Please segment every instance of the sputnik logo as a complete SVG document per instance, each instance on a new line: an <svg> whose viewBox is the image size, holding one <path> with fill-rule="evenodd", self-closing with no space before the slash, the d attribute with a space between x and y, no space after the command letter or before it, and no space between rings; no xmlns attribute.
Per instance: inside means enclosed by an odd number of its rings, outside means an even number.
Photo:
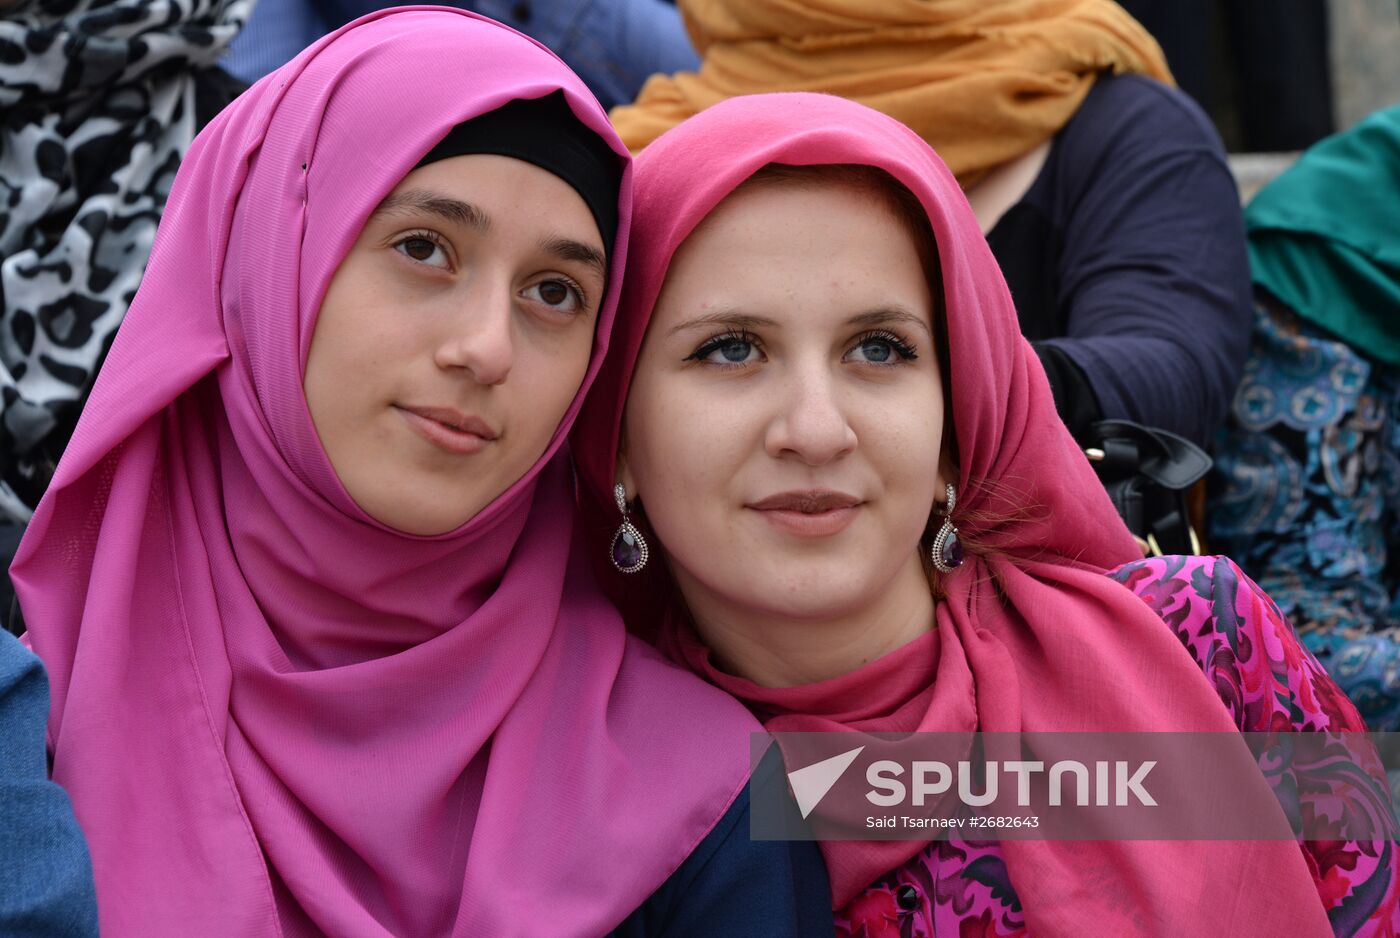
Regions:
<svg viewBox="0 0 1400 938"><path fill-rule="evenodd" d="M805 820L866 747L862 746L788 773L790 785L803 819Z"/></svg>

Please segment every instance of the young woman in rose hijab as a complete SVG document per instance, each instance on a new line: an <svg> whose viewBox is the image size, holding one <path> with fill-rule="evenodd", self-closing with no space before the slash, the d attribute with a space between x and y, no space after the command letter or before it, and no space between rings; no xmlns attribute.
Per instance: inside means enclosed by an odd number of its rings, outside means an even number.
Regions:
<svg viewBox="0 0 1400 938"><path fill-rule="evenodd" d="M104 936L450 936L804 934L828 922L819 854L747 839L747 733L758 725L739 705L634 640L593 585L573 527L572 477L564 441L608 343L628 238L631 188L626 154L581 81L539 44L480 16L435 7L374 13L319 42L235 101L196 140L178 174L146 274L77 429L24 540L14 571L32 645L53 676L50 734L54 779L66 787L90 842Z"/></svg>
<svg viewBox="0 0 1400 938"><path fill-rule="evenodd" d="M1092 424L1105 418L1126 419L1167 430L1206 446L1224 418L1247 356L1250 318L1249 276L1238 196L1220 139L1198 106L1173 86L1165 58L1151 34L1110 0L677 0L702 62L697 70L651 77L633 104L613 110L614 125L634 153L680 121L732 96L770 92L819 91L856 100L902 121L937 150L965 191L1011 291L1022 331L1041 357L1060 416L1085 445L1096 438Z"/></svg>
<svg viewBox="0 0 1400 938"><path fill-rule="evenodd" d="M607 583L637 629L651 632L665 651L746 703L771 731L913 732L1361 730L1359 717L1259 590L1225 557L1143 559L1056 412L1044 371L1018 327L1006 286L955 179L920 137L887 116L835 96L786 94L740 97L718 104L663 135L638 156L634 240L618 333L575 431L595 554L618 567ZM1400 921L1395 844L1268 841L973 841L957 836L932 842L823 841L839 933L857 936L1388 935ZM1374 750L1365 756L1376 817L1391 817Z"/></svg>

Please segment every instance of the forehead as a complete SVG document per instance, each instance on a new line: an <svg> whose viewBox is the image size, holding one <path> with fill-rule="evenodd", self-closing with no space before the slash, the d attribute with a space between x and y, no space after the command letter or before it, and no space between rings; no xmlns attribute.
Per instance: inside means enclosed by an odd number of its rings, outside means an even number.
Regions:
<svg viewBox="0 0 1400 938"><path fill-rule="evenodd" d="M908 290L926 282L915 242L886 201L863 186L840 184L796 184L786 181L745 185L729 195L692 231L671 258L662 297L680 290L719 298L757 291L767 293L871 289Z"/></svg>
<svg viewBox="0 0 1400 938"><path fill-rule="evenodd" d="M876 187L851 182L816 179L751 179L720 201L683 242L675 256L722 249L723 244L747 241L778 248L804 247L832 249L857 242L850 234L880 230L882 244L891 245L900 240L912 240L892 207L890 198Z"/></svg>

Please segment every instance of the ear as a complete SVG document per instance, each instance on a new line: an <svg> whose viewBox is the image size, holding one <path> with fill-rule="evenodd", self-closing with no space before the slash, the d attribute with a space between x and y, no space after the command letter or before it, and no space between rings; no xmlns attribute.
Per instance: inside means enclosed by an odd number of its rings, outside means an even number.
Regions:
<svg viewBox="0 0 1400 938"><path fill-rule="evenodd" d="M945 447L940 455L939 466L936 478L938 495L943 495L946 485L950 483L956 486L960 485L960 473L949 450Z"/></svg>
<svg viewBox="0 0 1400 938"><path fill-rule="evenodd" d="M629 503L637 498L637 491L635 482L632 476L624 445L620 449L615 461L614 481L618 484L622 484L626 493Z"/></svg>

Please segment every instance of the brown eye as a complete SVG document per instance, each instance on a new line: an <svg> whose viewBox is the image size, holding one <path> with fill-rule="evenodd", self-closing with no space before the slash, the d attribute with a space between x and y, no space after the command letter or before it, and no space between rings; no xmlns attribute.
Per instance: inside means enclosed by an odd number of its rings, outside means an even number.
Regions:
<svg viewBox="0 0 1400 938"><path fill-rule="evenodd" d="M566 280L551 279L542 281L528 288L525 292L526 296L556 311L571 313L581 312L585 304L581 291Z"/></svg>
<svg viewBox="0 0 1400 938"><path fill-rule="evenodd" d="M395 249L414 260L431 266L443 268L448 267L446 255L441 245L436 241L430 238L415 235L404 238L394 244Z"/></svg>

